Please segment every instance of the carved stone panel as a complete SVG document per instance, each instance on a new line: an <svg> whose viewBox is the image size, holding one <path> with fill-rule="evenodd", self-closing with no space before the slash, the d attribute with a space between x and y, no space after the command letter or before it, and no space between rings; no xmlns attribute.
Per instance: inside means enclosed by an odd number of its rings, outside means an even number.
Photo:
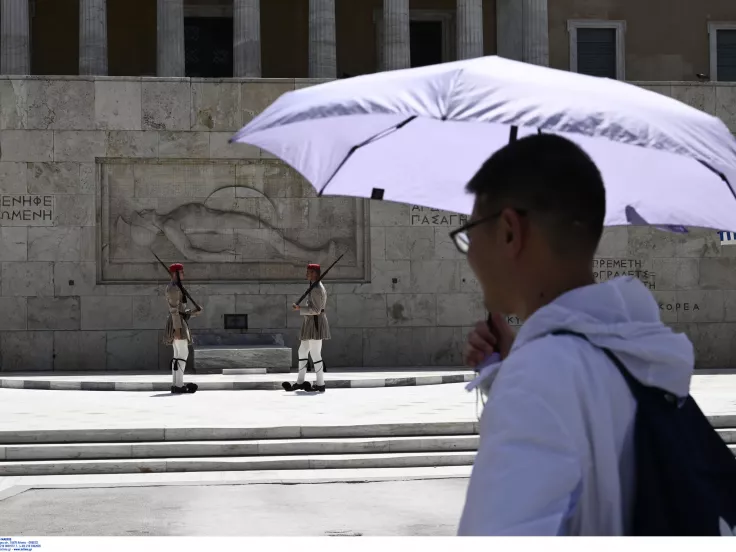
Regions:
<svg viewBox="0 0 736 552"><path fill-rule="evenodd" d="M277 160L213 160L99 159L100 194L98 204L100 226L98 279L103 283L160 281L167 276L151 252L155 252L165 263L183 262L186 280L212 283L234 281L292 281L304 279L305 264L314 262L329 266L340 254L345 255L330 273L329 279L335 281L367 281L369 274L368 209L363 199L337 197L317 198L313 188L295 171Z"/></svg>

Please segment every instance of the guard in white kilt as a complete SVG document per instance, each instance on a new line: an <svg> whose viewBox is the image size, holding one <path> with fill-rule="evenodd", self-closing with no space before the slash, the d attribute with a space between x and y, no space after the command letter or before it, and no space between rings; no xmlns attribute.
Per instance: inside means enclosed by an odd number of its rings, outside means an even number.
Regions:
<svg viewBox="0 0 736 552"><path fill-rule="evenodd" d="M322 342L331 338L328 320L325 311L327 300L327 294L324 285L320 282L307 294L305 306L293 305L293 309L299 312L302 317L302 323L300 335L299 360L299 369L297 381L294 385L286 381L282 384L285 390L290 391L298 390L324 392L326 388L324 380L324 365L322 359ZM311 284L319 279L321 271L320 264L308 264L306 276ZM316 381L314 386L305 381L308 361L310 354L316 377Z"/></svg>
<svg viewBox="0 0 736 552"><path fill-rule="evenodd" d="M175 394L194 393L198 390L197 384L193 383L184 384L184 373L189 352L189 345L193 342L187 321L190 317L199 315L201 311L186 309L186 298L180 286L183 270L183 265L179 263L170 265L169 270L172 279L166 287L165 294L169 312L164 334L164 344L172 346L173 350L173 357L171 362L172 376L171 392Z"/></svg>

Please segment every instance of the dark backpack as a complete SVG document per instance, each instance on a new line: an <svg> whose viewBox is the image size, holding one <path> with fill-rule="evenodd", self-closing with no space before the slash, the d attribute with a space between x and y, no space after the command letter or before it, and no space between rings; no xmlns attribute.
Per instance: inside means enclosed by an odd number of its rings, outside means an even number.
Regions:
<svg viewBox="0 0 736 552"><path fill-rule="evenodd" d="M736 459L691 396L680 399L661 389L644 385L634 378L620 360L610 350L591 344L603 351L616 366L626 382L637 403L634 431L636 485L633 518L631 533L635 536L733 536L736 532ZM572 335L590 342L585 335L569 331L555 331L553 335Z"/></svg>

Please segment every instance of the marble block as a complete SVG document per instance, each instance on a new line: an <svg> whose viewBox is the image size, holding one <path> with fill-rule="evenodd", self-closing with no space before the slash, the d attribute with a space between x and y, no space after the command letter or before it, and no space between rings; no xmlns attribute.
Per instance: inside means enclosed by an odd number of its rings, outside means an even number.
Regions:
<svg viewBox="0 0 736 552"><path fill-rule="evenodd" d="M142 114L142 84L138 81L122 82L118 80L113 81L97 80L95 84L95 119L97 128L104 130L141 130Z"/></svg>
<svg viewBox="0 0 736 552"><path fill-rule="evenodd" d="M3 314L0 318L0 330L27 330L27 297L0 297L0 310ZM3 354L0 349L0 356Z"/></svg>
<svg viewBox="0 0 736 552"><path fill-rule="evenodd" d="M435 326L437 317L437 295L433 294L387 294L387 304L388 326Z"/></svg>
<svg viewBox="0 0 736 552"><path fill-rule="evenodd" d="M54 131L54 161L59 162L64 162L68 161L77 162L94 162L97 157L104 157L106 154L106 135L104 131Z"/></svg>
<svg viewBox="0 0 736 552"><path fill-rule="evenodd" d="M81 321L79 297L29 297L27 301L28 325L28 330L79 330Z"/></svg>
<svg viewBox="0 0 736 552"><path fill-rule="evenodd" d="M95 128L95 86L94 82L85 80L29 80L27 84L28 98L28 113L27 124L29 129L84 130L91 130Z"/></svg>
<svg viewBox="0 0 736 552"><path fill-rule="evenodd" d="M0 363L0 371L9 372L51 371L53 366L53 350L54 332L48 331L11 331L7 332L0 332L0 349L2 356Z"/></svg>
<svg viewBox="0 0 736 552"><path fill-rule="evenodd" d="M0 82L0 129L23 129L27 128L27 101L28 97L26 80L4 80Z"/></svg>
<svg viewBox="0 0 736 552"><path fill-rule="evenodd" d="M53 131L29 130L5 130L0 133L0 149L3 161L38 162L51 162L53 159Z"/></svg>
<svg viewBox="0 0 736 552"><path fill-rule="evenodd" d="M191 122L192 130L205 131L209 130L220 131L238 131L241 127L242 117L240 107L240 84L231 83L194 82L191 86L191 99L192 103Z"/></svg>
<svg viewBox="0 0 736 552"><path fill-rule="evenodd" d="M0 261L27 261L28 235L28 227L17 226L19 227L0 227Z"/></svg>
<svg viewBox="0 0 736 552"><path fill-rule="evenodd" d="M107 156L117 158L123 157L142 158L158 157L158 133L149 131L124 131L118 130L107 132Z"/></svg>
<svg viewBox="0 0 736 552"><path fill-rule="evenodd" d="M53 273L53 263L49 262L2 262L2 296L29 297L54 296Z"/></svg>
<svg viewBox="0 0 736 552"><path fill-rule="evenodd" d="M142 130L191 130L191 90L189 82L148 81L142 83Z"/></svg>
<svg viewBox="0 0 736 552"><path fill-rule="evenodd" d="M0 191L4 194L25 194L28 192L27 185L27 167L26 163L18 162L0 162Z"/></svg>

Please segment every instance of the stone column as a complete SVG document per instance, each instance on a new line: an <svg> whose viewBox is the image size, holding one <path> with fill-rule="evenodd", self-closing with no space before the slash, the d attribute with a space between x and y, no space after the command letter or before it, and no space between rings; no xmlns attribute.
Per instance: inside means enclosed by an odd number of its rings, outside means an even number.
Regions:
<svg viewBox="0 0 736 552"><path fill-rule="evenodd" d="M183 0L157 0L157 76L164 77L185 77L184 23Z"/></svg>
<svg viewBox="0 0 736 552"><path fill-rule="evenodd" d="M234 39L233 52L234 67L233 72L234 77L245 77L258 78L262 77L261 59L260 0L233 0Z"/></svg>
<svg viewBox="0 0 736 552"><path fill-rule="evenodd" d="M30 75L30 33L29 4L28 0L0 0L0 73L7 75Z"/></svg>
<svg viewBox="0 0 736 552"><path fill-rule="evenodd" d="M523 46L522 52L524 61L528 63L545 66L549 66L548 0L523 0L523 38L522 42Z"/></svg>
<svg viewBox="0 0 736 552"><path fill-rule="evenodd" d="M336 58L336 34L335 11L335 0L309 0L309 78L336 78L337 69Z"/></svg>
<svg viewBox="0 0 736 552"><path fill-rule="evenodd" d="M107 30L107 0L80 0L79 14L80 18L79 59L79 75L108 75Z"/></svg>
<svg viewBox="0 0 736 552"><path fill-rule="evenodd" d="M477 58L483 56L483 4L482 0L457 0L457 60Z"/></svg>
<svg viewBox="0 0 736 552"><path fill-rule="evenodd" d="M407 68L411 67L410 34L410 15L409 0L384 0L383 5L383 70L394 70Z"/></svg>

